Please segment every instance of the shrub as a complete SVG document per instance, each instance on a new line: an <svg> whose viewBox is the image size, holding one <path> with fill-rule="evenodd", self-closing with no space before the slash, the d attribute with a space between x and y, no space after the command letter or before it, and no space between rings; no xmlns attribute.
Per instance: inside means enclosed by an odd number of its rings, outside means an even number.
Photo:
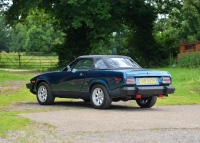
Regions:
<svg viewBox="0 0 200 143"><path fill-rule="evenodd" d="M200 67L200 51L195 51L197 52L189 52L181 54L179 58L178 59L178 66L180 67L191 68L195 68Z"/></svg>

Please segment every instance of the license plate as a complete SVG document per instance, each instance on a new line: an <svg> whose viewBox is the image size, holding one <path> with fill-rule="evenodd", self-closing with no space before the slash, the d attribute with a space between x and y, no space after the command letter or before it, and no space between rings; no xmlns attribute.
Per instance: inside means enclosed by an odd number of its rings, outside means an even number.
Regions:
<svg viewBox="0 0 200 143"><path fill-rule="evenodd" d="M156 84L157 82L156 78L140 78L139 81L140 84Z"/></svg>

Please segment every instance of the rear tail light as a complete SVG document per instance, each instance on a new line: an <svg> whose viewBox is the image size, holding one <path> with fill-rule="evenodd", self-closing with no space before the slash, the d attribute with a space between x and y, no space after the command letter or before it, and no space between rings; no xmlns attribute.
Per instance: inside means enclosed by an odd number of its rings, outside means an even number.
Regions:
<svg viewBox="0 0 200 143"><path fill-rule="evenodd" d="M163 77L162 79L162 83L165 84L170 84L171 82L171 78L169 77Z"/></svg>
<svg viewBox="0 0 200 143"><path fill-rule="evenodd" d="M126 84L135 84L136 83L135 78L127 78L126 80Z"/></svg>

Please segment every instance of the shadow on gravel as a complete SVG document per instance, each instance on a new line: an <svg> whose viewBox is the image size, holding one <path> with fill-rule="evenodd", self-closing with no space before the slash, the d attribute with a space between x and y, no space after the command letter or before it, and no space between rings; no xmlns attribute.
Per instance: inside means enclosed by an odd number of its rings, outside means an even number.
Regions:
<svg viewBox="0 0 200 143"><path fill-rule="evenodd" d="M110 107L109 109L102 109L105 110L121 110L126 111L124 110L130 111L131 109L131 111L135 110L139 111L146 110L150 110L155 111L160 110L155 107L149 108L141 108L138 106L133 106L133 102L132 104L128 102L113 102ZM98 110L93 108L91 103L90 102L78 101L66 101L64 102L58 101L56 102L52 105L50 106L53 107L53 106L60 107L58 106L62 107L75 108L84 108Z"/></svg>
<svg viewBox="0 0 200 143"><path fill-rule="evenodd" d="M53 105L50 106L64 107L73 108L92 108L92 105L88 102L89 103L82 101L56 101L56 103L55 101Z"/></svg>
<svg viewBox="0 0 200 143"><path fill-rule="evenodd" d="M69 110L74 109L90 109L99 110L93 108L91 103L89 102L85 102L81 100L74 100L72 101L57 101L52 105L41 105L37 102L21 102L15 103L15 109L20 110L28 110L43 109L47 109L49 108L54 109L58 110L57 109L61 110L65 109ZM149 108L141 108L135 105L133 107L133 103L123 102L113 102L109 109L103 109L112 111L110 110L124 111L142 111L147 110L154 111L158 111L163 110L160 108L155 108L157 107Z"/></svg>

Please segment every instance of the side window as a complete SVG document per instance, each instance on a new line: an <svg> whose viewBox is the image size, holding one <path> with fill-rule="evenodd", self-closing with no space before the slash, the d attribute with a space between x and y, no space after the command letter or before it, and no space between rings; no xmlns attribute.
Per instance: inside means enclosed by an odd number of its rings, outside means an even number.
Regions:
<svg viewBox="0 0 200 143"><path fill-rule="evenodd" d="M77 62L77 63L72 69L73 72L78 71L86 71L90 69L91 69L93 62L91 59L83 59Z"/></svg>
<svg viewBox="0 0 200 143"><path fill-rule="evenodd" d="M98 60L95 64L95 68L98 69L107 69L108 67L102 59Z"/></svg>

